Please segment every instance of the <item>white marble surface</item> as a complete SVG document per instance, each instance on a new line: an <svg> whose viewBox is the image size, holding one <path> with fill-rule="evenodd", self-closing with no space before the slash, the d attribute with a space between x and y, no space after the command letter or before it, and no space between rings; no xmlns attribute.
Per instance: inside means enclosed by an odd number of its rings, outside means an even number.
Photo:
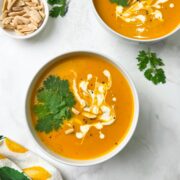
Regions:
<svg viewBox="0 0 180 180"><path fill-rule="evenodd" d="M35 73L47 62L53 57L65 52L73 50L93 50L104 53L114 58L122 64L132 77L139 92L140 104L140 115L137 129L132 139L125 149L111 160L99 165L88 167L72 167L60 164L58 166L62 173L65 180L158 180L180 180L180 31L165 41L155 45L151 45L151 48L157 52L160 57L164 59L167 81L166 85L155 86L146 80L136 67L137 61L136 62L137 50L149 47L146 45L133 44L121 39L107 31L98 23L91 8L89 0L71 0L69 11L66 17L62 19L50 19L45 30L39 35L32 39L24 41L15 40L7 38L0 32L0 133L13 139L24 145L45 158L44 154L40 152L34 143L28 131L25 119L24 106L25 98L28 86Z"/></svg>

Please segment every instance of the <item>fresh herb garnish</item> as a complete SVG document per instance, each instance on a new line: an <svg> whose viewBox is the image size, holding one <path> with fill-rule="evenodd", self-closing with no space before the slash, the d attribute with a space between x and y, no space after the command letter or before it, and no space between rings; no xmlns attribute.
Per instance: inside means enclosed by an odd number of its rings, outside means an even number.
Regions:
<svg viewBox="0 0 180 180"><path fill-rule="evenodd" d="M43 82L43 86L39 90L37 93L37 99L38 103L34 105L34 111L38 119L36 126L36 130L42 132L48 133L54 130L58 130L61 126L63 124L64 120L70 119L72 114L71 109L75 104L75 100L73 95L69 88L69 84L67 80L61 80L59 77L55 76L50 76Z"/></svg>
<svg viewBox="0 0 180 180"><path fill-rule="evenodd" d="M166 78L164 70L161 68L160 67L164 66L164 64L161 59L157 57L156 53L149 51L151 50L146 51L142 50L141 52L140 50L137 58L138 62L138 64L137 64L140 71L144 71L144 75L147 79L151 81L156 85L160 83L164 83L163 84L166 82Z"/></svg>
<svg viewBox="0 0 180 180"><path fill-rule="evenodd" d="M56 17L61 16L61 17L65 16L66 12L67 14L68 8L68 4L67 0L48 0L48 5L49 3L52 7L50 10L50 16L52 17Z"/></svg>
<svg viewBox="0 0 180 180"><path fill-rule="evenodd" d="M6 166L2 167L0 169L0 179L3 180L31 180L26 176L25 175L25 174L14 169Z"/></svg>
<svg viewBox="0 0 180 180"><path fill-rule="evenodd" d="M0 135L0 140L1 140L5 137L3 135Z"/></svg>
<svg viewBox="0 0 180 180"><path fill-rule="evenodd" d="M128 6L128 0L110 0L112 4L113 3L116 3L118 5L124 6L122 7Z"/></svg>

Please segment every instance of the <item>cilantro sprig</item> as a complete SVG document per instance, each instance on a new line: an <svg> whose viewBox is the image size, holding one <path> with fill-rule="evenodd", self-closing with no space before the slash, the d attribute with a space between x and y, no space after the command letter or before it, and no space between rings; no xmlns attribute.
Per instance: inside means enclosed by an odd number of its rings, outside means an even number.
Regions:
<svg viewBox="0 0 180 180"><path fill-rule="evenodd" d="M161 59L157 57L156 53L150 51L150 49L147 51L143 51L145 50L139 51L138 58L137 56L138 63L137 65L140 71L144 71L144 75L148 80L153 82L156 85L160 83L164 84L165 82L166 84L166 78L164 70L160 67L164 66L164 64Z"/></svg>
<svg viewBox="0 0 180 180"><path fill-rule="evenodd" d="M58 130L60 128L64 121L70 119L72 114L71 109L75 104L75 100L73 95L69 88L69 84L67 80L63 80L56 76L49 76L43 83L43 87L39 89L37 93L37 104L34 105L34 112L36 115L38 119L36 126L36 130L42 132L48 133L54 130Z"/></svg>
<svg viewBox="0 0 180 180"><path fill-rule="evenodd" d="M68 8L68 1L66 0L48 0L48 4L52 6L52 8L50 10L50 16L54 18L60 16L62 17L65 16L66 12L67 14Z"/></svg>
<svg viewBox="0 0 180 180"><path fill-rule="evenodd" d="M110 0L111 3L116 3L118 5L124 6L122 7L128 6L129 2L128 4L128 0Z"/></svg>

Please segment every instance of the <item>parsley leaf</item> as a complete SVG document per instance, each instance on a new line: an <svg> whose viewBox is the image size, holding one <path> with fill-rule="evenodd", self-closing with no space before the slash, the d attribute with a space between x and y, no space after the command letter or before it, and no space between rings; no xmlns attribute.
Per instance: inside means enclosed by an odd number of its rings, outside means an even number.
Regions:
<svg viewBox="0 0 180 180"><path fill-rule="evenodd" d="M53 7L50 11L50 16L53 17L58 17L60 14L61 17L65 16L66 12L67 12L67 8L65 8L62 6L57 6Z"/></svg>
<svg viewBox="0 0 180 180"><path fill-rule="evenodd" d="M37 99L38 103L34 105L34 112L36 115L38 119L36 126L36 130L42 132L48 133L54 130L58 130L61 126L62 125L64 120L70 119L72 114L71 112L71 108L75 105L75 101L74 96L70 90L69 88L69 84L67 80L61 80L59 77L55 76L49 76L43 83L43 87L38 90L37 95Z"/></svg>
<svg viewBox="0 0 180 180"><path fill-rule="evenodd" d="M66 12L67 14L68 8L68 4L67 0L48 0L48 2L52 7L50 10L50 16L53 17L58 17L60 15L61 17L65 16Z"/></svg>
<svg viewBox="0 0 180 180"><path fill-rule="evenodd" d="M128 0L110 0L112 4L113 3L116 3L118 5L124 6L122 7L128 6Z"/></svg>
<svg viewBox="0 0 180 180"><path fill-rule="evenodd" d="M59 4L63 4L64 2L64 0L48 0L48 4L53 5Z"/></svg>
<svg viewBox="0 0 180 180"><path fill-rule="evenodd" d="M3 180L29 180L29 179L28 177L24 175L24 173L18 171L12 168L5 166L3 167L1 167L0 170L0 179Z"/></svg>
<svg viewBox="0 0 180 180"><path fill-rule="evenodd" d="M137 56L138 63L137 65L140 71L144 71L144 75L147 79L151 81L156 85L160 83L166 83L166 78L164 70L161 68L160 67L164 66L164 64L161 59L157 57L156 53L149 51L151 50L146 51L142 50L143 51L139 51L138 58Z"/></svg>

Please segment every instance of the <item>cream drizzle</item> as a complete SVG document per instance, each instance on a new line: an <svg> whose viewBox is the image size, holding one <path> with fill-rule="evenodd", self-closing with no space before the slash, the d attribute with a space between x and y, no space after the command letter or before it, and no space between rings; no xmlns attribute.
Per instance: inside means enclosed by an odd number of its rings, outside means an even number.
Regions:
<svg viewBox="0 0 180 180"><path fill-rule="evenodd" d="M106 69L103 72L104 76L107 78L107 82L102 83L98 82L98 78L93 76L92 74L88 74L86 80L81 80L78 85L77 82L76 78L73 79L73 89L75 97L81 106L81 109L79 110L80 114L91 119L93 116L93 120L95 118L96 122L94 123L84 124L80 125L79 130L80 131L75 132L75 136L79 139L83 139L92 127L96 128L99 132L99 136L100 140L105 138L105 134L104 134L100 131L102 130L104 126L108 126L112 124L113 124L116 119L115 113L114 106L111 106L106 103L106 96L109 89L111 88L112 84L112 80L110 72ZM89 89L89 84L92 79L96 80L95 81L94 89ZM113 97L115 102L117 97Z"/></svg>
<svg viewBox="0 0 180 180"><path fill-rule="evenodd" d="M74 78L73 83L73 88L74 94L77 100L78 100L82 107L84 107L86 104L84 99L82 99L78 93L76 81Z"/></svg>
<svg viewBox="0 0 180 180"><path fill-rule="evenodd" d="M144 24L147 20L146 15L140 14L139 15L138 11L143 10L149 11L148 12L149 16L150 16L154 19L158 20L159 21L163 21L163 15L161 11L158 9L161 9L162 5L163 4L168 2L170 0L157 0L154 4L154 1L153 0L149 0L139 1L136 0L132 1L129 8L125 8L121 6L117 6L116 9L116 17L119 18L120 18L126 22L131 23L136 23L137 26L140 26ZM144 29L137 29L137 30L139 33L144 32ZM169 6L172 8L174 7L174 4Z"/></svg>

